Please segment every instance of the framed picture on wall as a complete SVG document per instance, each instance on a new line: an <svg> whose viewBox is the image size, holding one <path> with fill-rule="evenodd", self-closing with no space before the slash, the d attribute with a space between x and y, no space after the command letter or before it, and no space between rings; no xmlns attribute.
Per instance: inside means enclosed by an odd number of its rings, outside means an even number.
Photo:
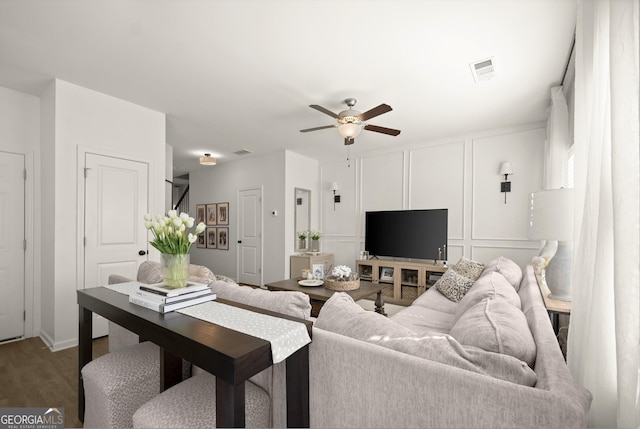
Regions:
<svg viewBox="0 0 640 429"><path fill-rule="evenodd" d="M217 228L215 227L207 227L205 232L206 236L206 247L209 249L216 249L217 247Z"/></svg>
<svg viewBox="0 0 640 429"><path fill-rule="evenodd" d="M206 241L205 232L203 232L198 235L196 245L197 243L197 248L206 248Z"/></svg>
<svg viewBox="0 0 640 429"><path fill-rule="evenodd" d="M218 242L218 249L223 250L228 250L229 248L229 228L227 227L219 227L217 228Z"/></svg>
<svg viewBox="0 0 640 429"><path fill-rule="evenodd" d="M223 203L218 203L217 206L217 219L218 225L229 225L229 205L228 201Z"/></svg>
<svg viewBox="0 0 640 429"><path fill-rule="evenodd" d="M216 221L217 219L217 204L207 204L206 207L206 225L213 226L217 225Z"/></svg>
<svg viewBox="0 0 640 429"><path fill-rule="evenodd" d="M201 205L196 205L196 218L195 222L197 226L200 222L205 223L206 223L206 205L204 204L199 204Z"/></svg>

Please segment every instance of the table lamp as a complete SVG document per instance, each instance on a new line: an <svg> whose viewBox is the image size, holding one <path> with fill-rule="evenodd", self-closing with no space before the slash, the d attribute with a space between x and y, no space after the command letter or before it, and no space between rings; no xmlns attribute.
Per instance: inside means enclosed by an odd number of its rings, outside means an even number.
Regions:
<svg viewBox="0 0 640 429"><path fill-rule="evenodd" d="M536 240L556 240L558 244L557 250L545 269L545 279L550 292L549 298L564 301L571 301L573 219L573 189L562 188L531 193L530 206L529 238Z"/></svg>

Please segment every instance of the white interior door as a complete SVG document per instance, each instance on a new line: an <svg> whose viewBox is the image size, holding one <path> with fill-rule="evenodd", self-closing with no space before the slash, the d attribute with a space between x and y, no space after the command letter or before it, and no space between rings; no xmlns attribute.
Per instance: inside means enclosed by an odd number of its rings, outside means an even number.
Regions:
<svg viewBox="0 0 640 429"><path fill-rule="evenodd" d="M147 259L148 241L143 218L148 209L148 167L146 163L87 153L85 153L85 262L84 289L108 284L109 275L118 274L135 280L139 264ZM95 338L108 334L108 323L103 317L94 315L93 332Z"/></svg>
<svg viewBox="0 0 640 429"><path fill-rule="evenodd" d="M260 188L256 189L243 190L239 192L239 206L238 210L239 216L238 247L238 282L253 285L262 286L262 192Z"/></svg>
<svg viewBox="0 0 640 429"><path fill-rule="evenodd" d="M24 313L25 309L24 296L25 292L24 275L24 220L25 216L24 207L24 156L20 154L15 154L0 152L0 297L0 341L13 338L24 336Z"/></svg>

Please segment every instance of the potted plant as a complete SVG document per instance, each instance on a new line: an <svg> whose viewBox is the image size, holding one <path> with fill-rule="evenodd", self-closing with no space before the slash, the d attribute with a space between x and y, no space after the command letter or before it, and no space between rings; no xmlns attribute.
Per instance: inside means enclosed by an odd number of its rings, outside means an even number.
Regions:
<svg viewBox="0 0 640 429"><path fill-rule="evenodd" d="M360 286L360 280L356 274L352 272L351 268L345 265L340 265L333 268L330 275L325 280L326 287L332 290L341 291L346 291L358 289Z"/></svg>
<svg viewBox="0 0 640 429"><path fill-rule="evenodd" d="M314 252L319 252L319 241L321 234L319 231L316 231L310 230L309 233L310 236L312 241L311 250Z"/></svg>
<svg viewBox="0 0 640 429"><path fill-rule="evenodd" d="M158 215L155 219L149 214L144 215L145 227L152 232L154 239L149 243L161 253L161 270L164 284L171 288L180 288L187 286L189 263L189 251L192 244L197 240L197 236L204 231L206 227L204 223L200 222L192 233L188 230L194 227L195 219L184 212L178 215L176 210L170 210L166 216Z"/></svg>
<svg viewBox="0 0 640 429"><path fill-rule="evenodd" d="M298 249L302 250L306 249L306 242L309 231L305 230L302 231L298 232L297 231L298 243Z"/></svg>

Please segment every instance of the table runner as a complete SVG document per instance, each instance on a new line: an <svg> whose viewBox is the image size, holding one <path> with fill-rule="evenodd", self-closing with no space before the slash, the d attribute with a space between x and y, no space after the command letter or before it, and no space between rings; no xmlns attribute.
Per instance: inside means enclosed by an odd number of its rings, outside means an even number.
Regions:
<svg viewBox="0 0 640 429"><path fill-rule="evenodd" d="M311 342L306 326L301 323L251 311L212 301L181 309L176 311L180 313L259 338L269 341L271 344L273 364L278 363L284 360L298 350Z"/></svg>
<svg viewBox="0 0 640 429"><path fill-rule="evenodd" d="M129 282L120 283L105 285L104 287L129 296L139 290L139 286L146 284L137 281L133 281Z"/></svg>

